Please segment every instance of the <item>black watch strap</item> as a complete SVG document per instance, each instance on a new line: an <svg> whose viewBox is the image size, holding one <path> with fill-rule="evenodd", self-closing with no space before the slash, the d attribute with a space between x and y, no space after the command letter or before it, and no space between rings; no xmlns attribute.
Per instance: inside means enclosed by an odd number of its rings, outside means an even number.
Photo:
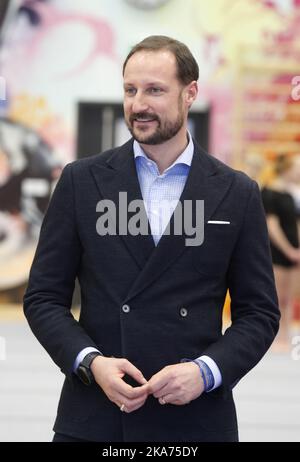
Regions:
<svg viewBox="0 0 300 462"><path fill-rule="evenodd" d="M95 358L96 357L100 355L100 356L104 356L99 352L95 351L88 353L83 359L80 364L80 366L86 367L86 368L90 369L90 366L92 362Z"/></svg>
<svg viewBox="0 0 300 462"><path fill-rule="evenodd" d="M77 374L81 381L86 385L91 385L95 380L90 368L92 361L98 356L104 356L99 352L93 351L95 352L88 353L83 359L79 365L77 369Z"/></svg>

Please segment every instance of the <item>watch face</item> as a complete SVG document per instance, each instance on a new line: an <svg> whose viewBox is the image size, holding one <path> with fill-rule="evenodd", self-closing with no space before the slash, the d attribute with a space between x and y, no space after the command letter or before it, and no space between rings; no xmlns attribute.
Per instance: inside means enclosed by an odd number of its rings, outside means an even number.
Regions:
<svg viewBox="0 0 300 462"><path fill-rule="evenodd" d="M126 0L129 4L136 7L140 9L154 9L159 7L168 2L170 0Z"/></svg>
<svg viewBox="0 0 300 462"><path fill-rule="evenodd" d="M79 366L77 370L77 373L81 381L86 385L91 385L93 381L93 377L91 372L90 371L90 370L83 366Z"/></svg>

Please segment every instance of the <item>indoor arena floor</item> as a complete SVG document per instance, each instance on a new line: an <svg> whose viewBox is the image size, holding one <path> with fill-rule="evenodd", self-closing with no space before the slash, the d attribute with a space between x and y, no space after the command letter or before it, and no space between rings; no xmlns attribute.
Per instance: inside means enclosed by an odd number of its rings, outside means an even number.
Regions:
<svg viewBox="0 0 300 462"><path fill-rule="evenodd" d="M52 428L55 417L60 390L63 380L63 376L60 371L52 362L32 334L20 310L10 310L9 315L0 312L0 339L2 346L0 357L0 442L44 442L51 441L53 435ZM300 333L295 329L295 338L298 342L298 348L294 346L294 351L289 353L278 353L268 352L259 364L236 386L234 393L239 423L240 441L265 442L300 442L300 338L296 338Z"/></svg>

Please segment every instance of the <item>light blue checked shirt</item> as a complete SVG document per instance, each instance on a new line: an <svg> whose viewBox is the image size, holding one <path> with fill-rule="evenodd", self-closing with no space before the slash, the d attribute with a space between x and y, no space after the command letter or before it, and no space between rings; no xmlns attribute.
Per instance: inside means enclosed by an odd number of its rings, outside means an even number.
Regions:
<svg viewBox="0 0 300 462"><path fill-rule="evenodd" d="M143 199L151 229L151 231L155 245L157 245L170 219L183 191L189 173L194 151L194 146L192 138L189 133L189 142L187 147L171 166L168 167L161 175L156 163L148 157L138 143L134 140L133 147L138 178ZM222 382L221 372L215 362L209 356L202 356L196 359L202 360L208 366L214 377L214 385L210 391L220 386ZM93 351L98 351L93 348L86 348L79 353L76 359L74 367L75 372L83 359L85 355Z"/></svg>
<svg viewBox="0 0 300 462"><path fill-rule="evenodd" d="M135 140L133 146L134 154L138 178L153 238L155 245L157 245L176 207L186 182L192 160L194 148L191 136L189 143L185 150L176 160L176 161L161 174L155 162L147 157L139 144Z"/></svg>

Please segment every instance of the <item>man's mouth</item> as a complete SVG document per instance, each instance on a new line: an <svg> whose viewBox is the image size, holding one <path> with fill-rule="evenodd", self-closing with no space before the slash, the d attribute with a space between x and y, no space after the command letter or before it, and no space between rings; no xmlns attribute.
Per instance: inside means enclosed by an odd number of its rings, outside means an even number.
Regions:
<svg viewBox="0 0 300 462"><path fill-rule="evenodd" d="M142 119L136 118L135 117L134 122L143 123L148 123L156 121L156 119Z"/></svg>
<svg viewBox="0 0 300 462"><path fill-rule="evenodd" d="M135 123L134 122L142 124L151 123L157 121L157 117L156 117L152 115L148 115L144 114L142 115L136 115L131 117L131 123Z"/></svg>

